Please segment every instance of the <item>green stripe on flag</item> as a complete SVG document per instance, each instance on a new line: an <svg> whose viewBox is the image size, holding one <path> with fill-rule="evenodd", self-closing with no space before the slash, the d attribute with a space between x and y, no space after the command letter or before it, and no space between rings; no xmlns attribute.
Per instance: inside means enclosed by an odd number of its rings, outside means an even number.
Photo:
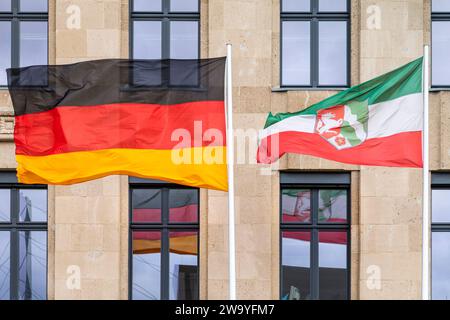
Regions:
<svg viewBox="0 0 450 320"><path fill-rule="evenodd" d="M422 92L422 69L423 57L416 60L388 73L356 86L350 88L324 100L306 109L293 113L280 113L275 115L269 113L264 129L278 122L293 116L304 115L315 115L319 110L338 105L342 105L354 101L368 101L368 105L389 101L403 96Z"/></svg>

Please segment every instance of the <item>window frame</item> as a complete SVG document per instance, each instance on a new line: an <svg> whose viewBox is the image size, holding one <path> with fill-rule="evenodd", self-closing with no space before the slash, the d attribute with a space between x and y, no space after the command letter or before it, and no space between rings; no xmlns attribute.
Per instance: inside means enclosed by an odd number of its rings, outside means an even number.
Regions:
<svg viewBox="0 0 450 320"><path fill-rule="evenodd" d="M5 231L10 233L10 273L9 277L10 283L10 300L19 300L19 255L19 232L24 231L42 231L46 232L47 236L46 261L46 275L45 280L46 286L45 297L44 301L48 299L48 216L48 190L47 185L31 185L21 184L17 182L15 174L8 172L0 172L0 189L5 189L10 190L10 222L0 221L0 231ZM43 222L19 222L19 191L24 189L37 190L47 190L47 221Z"/></svg>
<svg viewBox="0 0 450 320"><path fill-rule="evenodd" d="M430 5L431 18L430 27L430 38L431 48L433 48L433 22L448 22L450 25L450 10L447 12L433 12L433 0L431 0L429 5ZM450 82L447 84L434 84L433 81L433 60L431 55L430 68L430 81L431 85L430 87L431 91L433 91L450 90Z"/></svg>
<svg viewBox="0 0 450 320"><path fill-rule="evenodd" d="M200 0L197 0L198 4L198 12L174 12L170 11L170 0L161 0L162 6L162 11L158 12L138 11L134 11L134 0L129 0L129 56L134 60L133 44L134 46L134 21L161 21L161 60L170 59L170 21L198 21L198 46L197 51L199 60L201 57L201 41L200 8L201 10Z"/></svg>
<svg viewBox="0 0 450 320"><path fill-rule="evenodd" d="M20 22L25 21L30 22L34 21L39 22L47 22L47 55L46 59L48 64L49 58L49 51L48 47L49 35L49 26L48 19L49 1L47 0L47 12L25 11L20 11L20 0L11 0L11 11L0 11L0 21L6 21L11 22L11 59L10 68L16 68L20 67ZM0 84L0 89L3 89L7 87L7 84Z"/></svg>
<svg viewBox="0 0 450 320"><path fill-rule="evenodd" d="M286 173L282 173L279 190L279 220L279 230L279 294L281 299L283 295L283 232L310 232L310 290L311 300L320 300L319 291L320 286L319 275L320 271L319 262L319 232L324 231L338 231L347 233L346 256L346 262L347 266L346 271L346 300L351 300L351 188L350 179L343 179L345 174L350 178L350 174L316 173L302 173L298 174ZM319 223L317 218L318 208L318 198L319 190L328 190L347 190L347 223ZM282 214L283 210L282 203L282 193L284 189L309 189L311 192L311 222L306 223L298 222L283 222ZM298 183L293 181L298 179ZM301 180L305 181L303 184Z"/></svg>
<svg viewBox="0 0 450 320"><path fill-rule="evenodd" d="M197 232L197 263L198 295L196 300L200 300L200 205L200 190L197 188L154 180L129 177L129 223L128 260L128 299L133 301L133 232L138 231L157 231L161 232L161 253L160 290L160 300L169 300L170 296L170 258L170 252L169 233L172 232L188 231ZM193 222L179 223L181 222L171 223L169 220L169 208L168 203L170 190L176 190L178 189L187 189L197 191L198 199L197 221ZM133 211L132 194L135 189L161 189L161 222L133 222Z"/></svg>
<svg viewBox="0 0 450 320"><path fill-rule="evenodd" d="M279 59L280 65L280 88L288 90L303 89L322 89L324 90L349 88L351 84L351 0L347 0L347 12L334 12L330 11L324 12L319 11L319 0L310 0L311 7L309 12L283 12L283 0L280 0L280 5L279 9L280 15L280 55ZM343 21L347 22L347 70L346 84L324 85L319 84L319 21ZM283 21L305 21L310 22L310 85L283 85Z"/></svg>
<svg viewBox="0 0 450 320"><path fill-rule="evenodd" d="M430 276L431 289L430 296L433 301L433 290L432 286L433 280L432 282L433 276L432 268L433 262L433 257L432 253L433 243L432 239L433 233L448 233L450 236L450 220L447 222L433 222L433 212L431 211L431 225L430 232L431 230L430 241L430 263L431 267ZM431 198L430 205L432 208L432 190L448 190L450 193L450 173L432 173L431 177ZM450 272L449 275L450 278Z"/></svg>

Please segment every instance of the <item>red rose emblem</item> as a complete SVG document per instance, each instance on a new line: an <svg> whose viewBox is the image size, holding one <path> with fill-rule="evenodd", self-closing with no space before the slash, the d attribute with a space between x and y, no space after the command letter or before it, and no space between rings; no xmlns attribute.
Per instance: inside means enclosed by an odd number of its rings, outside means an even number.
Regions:
<svg viewBox="0 0 450 320"><path fill-rule="evenodd" d="M345 138L341 137L337 137L336 136L335 141L338 146L343 146L347 143L346 142Z"/></svg>

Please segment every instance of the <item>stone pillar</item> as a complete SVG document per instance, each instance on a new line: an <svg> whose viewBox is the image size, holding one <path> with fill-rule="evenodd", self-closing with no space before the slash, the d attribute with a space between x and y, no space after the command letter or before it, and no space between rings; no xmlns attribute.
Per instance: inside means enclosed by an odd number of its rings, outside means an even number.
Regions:
<svg viewBox="0 0 450 320"><path fill-rule="evenodd" d="M233 43L233 85L235 120L235 128L255 130L262 128L267 114L270 110L271 94L272 48L272 15L276 7L271 0L217 0L209 2L208 37L208 57L214 57L226 55L226 42ZM236 240L237 298L242 299L264 299L277 298L278 291L272 293L272 240L278 233L272 234L272 176L261 176L258 165L250 164L249 151L253 147L247 144L247 150L236 150L242 153L247 152L247 159L244 164L237 164L235 171L236 203ZM209 192L208 201L208 299L228 299L228 228L227 193Z"/></svg>
<svg viewBox="0 0 450 320"><path fill-rule="evenodd" d="M421 295L421 236L422 174L420 169L361 167L360 178L360 213L360 299L419 299ZM423 0L385 1L361 0L361 34L360 77L362 82L394 69L421 56L423 52ZM373 19L381 19L377 25Z"/></svg>
<svg viewBox="0 0 450 320"><path fill-rule="evenodd" d="M121 230L121 225L127 225L127 210L121 210L121 180L117 175L84 183L68 186L55 186L54 204L55 218L54 293L54 299L115 299L126 298L126 290L120 281L127 276L127 267L122 265L121 248L121 234L125 236L123 243L127 241L126 228ZM121 0L99 0L95 1L75 0L57 0L56 5L55 62L61 64L103 58L120 58L122 45ZM79 289L77 285L78 274L80 278ZM124 197L127 197L127 191L123 190ZM129 1L122 1L127 5Z"/></svg>

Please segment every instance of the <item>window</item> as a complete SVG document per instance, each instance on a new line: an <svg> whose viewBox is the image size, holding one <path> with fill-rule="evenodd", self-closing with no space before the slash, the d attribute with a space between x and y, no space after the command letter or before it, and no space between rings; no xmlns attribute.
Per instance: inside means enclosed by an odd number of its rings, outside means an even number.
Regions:
<svg viewBox="0 0 450 320"><path fill-rule="evenodd" d="M199 300L198 240L199 236L199 190L182 186L172 185L142 179L130 178L130 240L130 298L136 300Z"/></svg>
<svg viewBox="0 0 450 320"><path fill-rule="evenodd" d="M0 86L7 86L6 69L12 67L20 67L32 65L48 64L48 9L47 0L0 0Z"/></svg>
<svg viewBox="0 0 450 320"><path fill-rule="evenodd" d="M280 277L281 291L280 295L282 300L340 300L349 299L350 281L350 249L350 176L346 174L295 174L281 173L281 212L280 222L281 260Z"/></svg>
<svg viewBox="0 0 450 320"><path fill-rule="evenodd" d="M0 173L0 300L43 300L47 298L47 191L45 186L23 185L16 183L15 173Z"/></svg>
<svg viewBox="0 0 450 320"><path fill-rule="evenodd" d="M450 174L432 174L432 196L431 200L432 210L432 238L431 236L432 243L431 247L432 255L432 300L450 300L450 249L449 251L450 240Z"/></svg>
<svg viewBox="0 0 450 320"><path fill-rule="evenodd" d="M200 45L199 36L199 23L200 17L198 0L131 0L131 56L136 59L195 59L199 58L199 49Z"/></svg>
<svg viewBox="0 0 450 320"><path fill-rule="evenodd" d="M448 63L448 57L450 54L450 0L432 0L432 32L431 36L432 40L432 87L445 88L450 86L450 66Z"/></svg>
<svg viewBox="0 0 450 320"><path fill-rule="evenodd" d="M349 86L350 49L350 39L349 35L350 29L350 1L346 0L281 0L281 87L345 87Z"/></svg>

